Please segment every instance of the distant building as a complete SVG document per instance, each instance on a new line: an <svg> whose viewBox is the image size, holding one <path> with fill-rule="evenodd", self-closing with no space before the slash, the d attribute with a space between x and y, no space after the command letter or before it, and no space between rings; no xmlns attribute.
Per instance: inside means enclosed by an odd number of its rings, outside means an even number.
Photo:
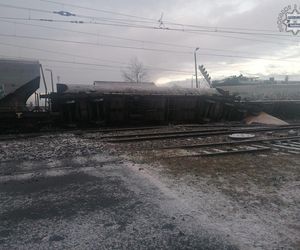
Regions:
<svg viewBox="0 0 300 250"><path fill-rule="evenodd" d="M278 81L273 77L268 80L261 80L257 78L252 78L241 75L239 76L234 76L230 77L220 80L211 82L213 87L221 89L234 95L240 96L242 100L253 101L269 101L300 100L300 81L289 81L287 76L284 81Z"/></svg>
<svg viewBox="0 0 300 250"><path fill-rule="evenodd" d="M238 75L240 76L233 76L220 80L216 80L212 82L212 86L214 87L229 86L236 86L255 85L259 85L278 84L295 84L300 85L300 81L289 81L288 76L286 76L284 81L279 81L272 77L267 80L263 80L259 79L256 77L246 77L242 75Z"/></svg>

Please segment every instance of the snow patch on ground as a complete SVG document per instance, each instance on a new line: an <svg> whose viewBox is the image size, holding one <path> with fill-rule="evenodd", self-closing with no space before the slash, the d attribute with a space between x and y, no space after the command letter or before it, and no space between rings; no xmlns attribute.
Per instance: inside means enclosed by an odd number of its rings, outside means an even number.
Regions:
<svg viewBox="0 0 300 250"><path fill-rule="evenodd" d="M165 167L157 164L152 165L144 164L133 164L127 163L126 165L131 169L147 178L149 180L163 192L168 196L176 200L175 204L179 210L184 212L183 217L196 221L205 228L228 236L228 238L242 249L272 249L293 247L293 243L300 241L298 228L300 227L299 218L294 211L272 209L256 209L255 204L261 202L257 200L251 200L249 206L254 205L254 209L248 209L233 201L226 196L215 187L209 184L207 178L197 178L197 184L192 184L195 180L194 176L187 173L178 179L174 179L164 172ZM290 183L290 187L286 186L279 195L290 201L300 201L300 197L299 192L295 192L295 188L300 188L299 182ZM262 191L256 188L257 195L262 195ZM293 224L294 230L290 229L289 224ZM252 191L256 189L253 186Z"/></svg>

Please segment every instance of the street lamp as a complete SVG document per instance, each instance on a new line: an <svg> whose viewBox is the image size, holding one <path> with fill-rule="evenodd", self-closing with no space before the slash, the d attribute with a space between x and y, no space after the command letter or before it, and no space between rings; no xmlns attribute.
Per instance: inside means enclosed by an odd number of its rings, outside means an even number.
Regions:
<svg viewBox="0 0 300 250"><path fill-rule="evenodd" d="M197 67L197 55L196 54L199 49L198 47L197 47L194 52L194 57L195 65L195 69L196 83L196 88L199 88L198 82Z"/></svg>
<svg viewBox="0 0 300 250"><path fill-rule="evenodd" d="M52 92L54 92L54 87L53 78L53 74L52 70L47 68L47 69L44 70L50 72L51 76L51 80Z"/></svg>

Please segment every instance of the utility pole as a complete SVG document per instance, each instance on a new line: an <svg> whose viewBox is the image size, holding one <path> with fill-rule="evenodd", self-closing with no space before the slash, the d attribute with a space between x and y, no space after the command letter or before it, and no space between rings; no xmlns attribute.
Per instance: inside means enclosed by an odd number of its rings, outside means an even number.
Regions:
<svg viewBox="0 0 300 250"><path fill-rule="evenodd" d="M194 52L194 58L195 66L195 70L196 84L196 88L199 88L198 82L197 67L197 51L200 49L197 47Z"/></svg>
<svg viewBox="0 0 300 250"><path fill-rule="evenodd" d="M52 70L47 68L47 69L44 70L50 72L51 76L51 80L52 92L54 92L54 85L53 78L53 74Z"/></svg>

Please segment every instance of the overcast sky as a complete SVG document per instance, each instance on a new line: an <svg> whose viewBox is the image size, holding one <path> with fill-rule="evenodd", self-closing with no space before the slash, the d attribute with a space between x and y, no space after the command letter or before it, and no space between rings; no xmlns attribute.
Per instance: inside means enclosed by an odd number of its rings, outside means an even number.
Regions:
<svg viewBox="0 0 300 250"><path fill-rule="evenodd" d="M194 59L193 52L196 47L200 48L197 54L198 64L204 64L214 80L227 76L240 74L264 77L275 76L279 78L289 75L291 79L299 79L300 71L300 35L278 31L277 20L280 11L288 5L300 4L300 1L275 0L160 0L116 0L112 1L90 0L83 1L71 0L53 0L62 4L56 4L50 1L30 0L0 0L0 28L0 55L8 57L21 57L37 59L43 64L44 68L52 68L56 79L59 75L61 82L90 84L95 80L122 80L121 72L131 59L135 57L142 62L148 70L148 80L161 84L171 81L179 81L191 78L194 73ZM85 25L66 22L47 22L28 20L28 18L35 19L47 19L69 21L85 21ZM74 17L66 17L49 13L54 11L66 11L78 15ZM2 6L6 4L25 7L25 9L15 9ZM77 5L87 8L81 8L69 5ZM162 16L162 23L157 22ZM176 23L184 25L175 25L170 23ZM206 30L218 32L203 32ZM56 39L65 41L52 41ZM190 24L196 27L186 26ZM26 8L39 10L35 11Z"/></svg>

